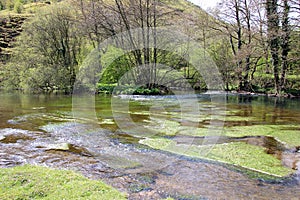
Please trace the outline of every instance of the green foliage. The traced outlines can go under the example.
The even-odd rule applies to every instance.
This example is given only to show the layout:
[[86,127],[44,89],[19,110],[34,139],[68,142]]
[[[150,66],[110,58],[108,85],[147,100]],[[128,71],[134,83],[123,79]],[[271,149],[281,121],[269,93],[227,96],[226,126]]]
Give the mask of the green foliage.
[[130,64],[128,63],[127,56],[115,57],[118,55],[122,55],[123,53],[122,49],[119,49],[115,47],[111,46],[110,46],[107,51],[106,53],[101,56],[101,62],[102,66],[106,69],[101,73],[100,83],[109,84],[117,83],[118,81],[126,71],[130,69]]
[[[4,68],[1,85],[5,85],[7,89],[17,88],[40,92],[46,90],[51,91],[59,89],[71,93],[73,82],[77,77],[79,69],[84,71],[88,64],[84,63],[90,51],[106,38],[126,29],[117,9],[108,9],[97,1],[86,1],[99,6],[99,12],[108,17],[106,22],[100,17],[94,13],[90,6],[83,7],[87,21],[79,21],[84,18],[80,13],[81,7],[71,7],[69,2],[52,1],[50,6],[49,1],[39,0],[0,0],[0,9],[7,9],[1,12],[2,15],[17,13],[38,13],[30,21],[26,23],[18,43],[14,43],[15,48],[11,59]],[[164,2],[170,7],[180,10],[181,14],[167,16],[161,19],[157,15],[157,25],[170,24],[176,25],[176,21],[184,20],[188,13],[195,17],[195,27],[188,26],[188,32],[184,32],[199,39],[199,43],[205,42],[205,48],[218,67],[222,75],[227,90],[238,89],[241,77],[248,73],[247,79],[252,87],[247,89],[255,92],[272,93],[274,89],[274,77],[266,73],[273,73],[270,56],[269,59],[262,56],[264,49],[259,40],[263,40],[267,38],[254,39],[249,48],[254,51],[250,60],[251,64],[249,72],[237,67],[237,59],[245,57],[247,49],[242,49],[239,56],[234,56],[231,44],[227,33],[220,36],[218,31],[208,30],[207,23],[214,23],[215,21],[196,7],[184,0],[172,1],[164,1],[156,8],[164,11],[170,9],[163,6]],[[205,90],[207,86],[199,73],[189,63],[176,53],[164,51],[159,48],[156,49],[156,58],[154,58],[154,49],[150,48],[148,52],[141,48],[138,52],[130,52],[125,55],[122,49],[111,46],[95,61],[100,62],[105,69],[101,72],[97,72],[94,78],[104,85],[116,84],[128,71],[132,72],[131,85],[140,81],[135,79],[139,73],[133,67],[154,62],[171,67],[173,70],[153,67],[152,74],[150,78],[148,73],[143,74],[143,79],[152,79],[157,78],[156,82],[163,84],[170,84],[175,87],[181,87],[182,80],[186,80],[193,88]],[[299,62],[299,30],[295,29],[291,31],[290,46],[291,51],[288,56],[289,68],[286,74],[285,88],[282,89],[282,93],[289,93],[299,95],[300,86],[298,73],[300,73]],[[159,94],[158,89],[150,86],[149,88],[139,88],[134,91],[131,87],[122,93],[151,94]],[[134,9],[124,8],[125,13],[133,16],[141,12],[133,12]],[[128,23],[134,27],[141,23],[130,17]],[[97,87],[100,92],[110,93],[113,88]],[[183,53],[186,49],[179,47],[177,52]],[[158,47],[164,45],[164,41],[158,41]],[[112,30],[105,28],[110,22]],[[88,88],[95,89],[95,83]],[[138,5],[138,2],[130,2]],[[89,19],[95,18],[95,22]],[[196,17],[208,19],[203,20]],[[13,13],[7,10],[14,10]],[[91,75],[92,72],[85,72]],[[199,33],[203,31],[203,36]],[[234,38],[232,43],[236,43]],[[241,65],[245,65],[244,60]]]
[[[71,92],[76,76],[76,71],[78,67],[78,58],[81,52],[81,40],[79,36],[77,26],[73,19],[76,16],[72,9],[63,5],[58,5],[45,8],[30,21],[24,24],[24,30],[18,41],[17,46],[14,50],[14,56],[11,61],[6,67],[4,73],[8,79],[3,83],[7,86],[14,82],[18,84],[16,88],[26,89],[25,90],[37,92],[46,91],[61,90],[67,92]],[[20,80],[16,82],[15,80]]]
[[[257,72],[254,76],[254,78],[252,82],[253,86],[253,90],[256,92],[267,93],[274,93],[274,75],[269,73],[264,72],[267,70],[263,67],[257,68]],[[300,85],[299,83],[300,79],[299,73],[297,72],[297,68],[293,69],[291,69],[290,73],[286,75],[286,82],[285,87],[282,92],[285,92],[289,94],[293,94],[297,96],[299,95]],[[292,75],[293,72],[296,75]]]
[[230,48],[230,43],[223,38],[219,41],[214,42],[211,46],[210,44],[209,51],[208,49],[210,55],[218,67],[221,73],[226,86],[226,90],[230,90],[230,88],[235,87],[236,87],[237,78],[236,74],[234,70],[234,63],[232,62],[233,58],[233,56],[232,52]]
[[9,10],[13,10],[14,6],[14,0],[6,0],[5,8]]
[[20,14],[21,12],[22,14],[23,8],[23,4],[21,0],[17,0],[14,4],[14,10],[15,12]]
[[27,165],[5,169],[0,169],[0,175],[1,179],[0,188],[0,199],[6,200],[15,199],[86,199],[104,199],[102,200],[111,199],[126,199],[124,194],[121,193],[100,181],[90,180],[82,176],[71,171],[61,170],[53,170],[45,167],[31,166]]
[[0,1],[0,10],[4,10],[5,8],[5,3],[4,5],[2,1]]
[[99,93],[112,94],[114,89],[115,89],[116,85],[114,84],[104,84],[98,83],[97,86],[97,93]]
[[132,95],[159,95],[168,94],[167,92],[162,89],[158,88],[154,88],[142,87],[135,88],[131,86],[118,86],[118,87],[115,91],[117,84],[108,84],[98,83],[97,86],[97,93],[100,93],[111,94],[114,92],[119,95],[120,94],[125,95],[123,94]]

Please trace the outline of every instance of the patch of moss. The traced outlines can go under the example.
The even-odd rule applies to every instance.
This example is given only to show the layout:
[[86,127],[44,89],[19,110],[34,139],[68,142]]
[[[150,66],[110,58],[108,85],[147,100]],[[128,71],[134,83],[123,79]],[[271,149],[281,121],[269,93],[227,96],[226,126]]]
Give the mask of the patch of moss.
[[134,193],[136,193],[149,189],[146,185],[137,183],[131,183],[129,186],[129,190]]
[[158,135],[175,136],[179,130],[180,126],[180,125],[178,122],[169,120],[168,119],[152,118],[150,119],[152,120],[146,121],[144,119],[144,122],[148,122],[148,124],[144,127],[150,130]]
[[108,163],[109,166],[115,169],[130,169],[138,167],[142,166],[141,165],[140,163],[134,160],[130,160],[122,157],[116,156],[112,156],[110,157],[105,157],[105,162]]
[[[257,118],[250,116],[233,116],[227,115],[223,120],[227,121],[236,122],[241,122],[248,121],[246,122],[251,121],[257,121]],[[221,117],[220,120],[222,120],[222,119]]]
[[174,153],[191,157],[208,159],[235,165],[263,173],[281,177],[283,177],[293,173],[293,170],[287,168],[281,165],[281,161],[271,155],[265,153],[264,148],[247,144],[242,142],[229,143],[221,144],[217,144],[213,146],[209,145],[201,145],[203,146],[191,145],[177,144],[176,142],[169,139],[161,138],[157,138],[153,139],[147,138],[148,139],[141,140],[140,143],[147,145],[153,148],[168,151]]
[[114,120],[112,119],[103,119],[99,124],[113,125],[115,124]]
[[181,126],[177,135],[192,136],[198,137],[202,137],[206,136],[209,132],[209,129],[205,128],[198,128],[186,126],[182,126],[182,128]]
[[168,150],[172,148],[170,147],[176,146],[176,142],[173,141],[169,139],[163,138],[145,138],[147,139],[140,140],[139,143],[149,146],[152,148],[157,149],[164,150]]
[[274,137],[280,141],[285,143],[290,147],[300,146],[300,126],[298,125],[254,125],[250,126],[237,126],[233,127],[225,128],[225,135],[231,137],[235,137],[254,136],[270,136]]
[[90,180],[74,172],[65,170],[55,170],[44,167],[32,166],[26,165],[5,169],[0,168],[0,175],[1,179],[0,184],[0,199],[4,200],[17,199],[82,199],[93,199],[97,200],[102,199],[104,200],[109,199],[126,199],[125,195],[100,181]]

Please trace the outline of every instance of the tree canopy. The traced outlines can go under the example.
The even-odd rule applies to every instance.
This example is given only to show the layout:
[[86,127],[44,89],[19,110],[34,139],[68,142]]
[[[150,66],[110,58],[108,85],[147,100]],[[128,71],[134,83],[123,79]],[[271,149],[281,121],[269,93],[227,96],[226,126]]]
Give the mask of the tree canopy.
[[[91,50],[95,48],[104,41],[120,33],[124,33],[124,38],[118,41],[114,45],[103,51],[98,59],[99,65],[104,65],[111,58],[115,61],[97,76],[101,76],[98,86],[110,84],[115,85],[123,75],[130,71],[136,83],[146,79],[148,89],[158,87],[158,79],[163,77],[167,80],[160,83],[165,84],[169,81],[164,74],[173,73],[158,67],[158,63],[171,67],[172,71],[182,74],[181,78],[174,78],[175,82],[181,79],[186,79],[194,88],[201,89],[207,88],[201,76],[189,62],[173,52],[164,51],[159,47],[166,45],[163,41],[157,41],[156,32],[158,27],[176,25],[185,34],[196,40],[216,63],[222,75],[225,90],[240,90],[254,92],[273,93],[277,95],[299,93],[299,30],[299,1],[277,0],[226,0],[207,13],[200,8],[184,0],[169,1],[165,0],[140,0],[136,1],[126,0],[90,0],[68,1],[59,2],[49,1],[49,5],[37,9],[37,13],[24,24],[22,33],[14,44],[12,56],[1,65],[1,84],[3,88],[37,91],[50,91],[59,90],[71,93],[78,73],[84,66],[83,62]],[[32,1],[17,0],[19,1],[4,0],[0,2],[1,9],[15,10],[12,6],[17,7],[14,12],[21,13],[31,5]],[[123,51],[120,47],[128,44],[134,50],[118,58],[114,58],[114,52]],[[143,31],[138,40],[134,40],[131,30],[141,27]],[[139,71],[138,66],[144,66],[147,71]],[[173,84],[180,87],[180,81]],[[188,51],[187,47],[181,51]]]

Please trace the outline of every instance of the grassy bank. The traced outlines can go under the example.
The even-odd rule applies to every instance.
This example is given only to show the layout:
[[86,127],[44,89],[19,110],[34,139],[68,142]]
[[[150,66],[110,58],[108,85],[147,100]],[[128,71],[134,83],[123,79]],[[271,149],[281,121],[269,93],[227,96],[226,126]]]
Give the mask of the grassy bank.
[[44,167],[25,165],[6,169],[0,168],[0,199],[4,200],[19,199],[90,199],[101,199],[105,200],[112,199],[126,199],[124,194],[121,193],[100,181],[90,180],[74,172],[65,170],[55,170]]

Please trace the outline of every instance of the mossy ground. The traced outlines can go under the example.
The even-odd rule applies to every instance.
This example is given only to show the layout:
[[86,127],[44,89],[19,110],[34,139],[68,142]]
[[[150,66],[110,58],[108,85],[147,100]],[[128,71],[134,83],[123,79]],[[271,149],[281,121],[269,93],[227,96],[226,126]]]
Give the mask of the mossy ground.
[[[296,146],[300,146],[300,124],[277,124],[279,125],[271,124],[258,124],[258,122],[254,120],[252,121],[253,117],[233,116],[226,116],[217,120],[224,120],[224,125],[223,130],[219,133],[223,136],[234,137],[257,136],[269,136],[273,137],[283,143],[288,147],[291,148]],[[194,136],[203,137],[208,135],[213,136],[210,132],[212,130],[209,123],[211,120],[215,120],[208,116],[192,121],[188,119],[189,123],[194,124],[195,126],[185,125],[176,121],[169,119],[164,118],[160,119],[158,115],[154,117],[150,120],[150,124],[146,127],[152,130],[156,130],[160,135],[173,136],[179,135]],[[225,126],[227,122],[243,122],[247,121],[253,122],[253,124],[249,123],[249,125]],[[200,128],[196,126],[200,125],[201,125],[203,121],[209,121]],[[186,120],[185,116],[183,120]]]
[[[300,126],[297,122],[296,116],[292,113],[290,118],[286,118],[285,115],[278,117],[273,122],[273,116],[277,116],[276,112],[269,108],[261,114],[260,107],[256,107],[250,108],[246,106],[239,108],[235,106],[231,107],[227,111],[221,110],[215,116],[211,115],[211,110],[218,109],[218,106],[206,101],[200,108],[204,110],[201,114],[193,113],[182,113],[171,107],[166,106],[165,112],[156,112],[156,110],[136,111],[130,111],[131,116],[137,116],[137,123],[145,128],[153,134],[143,135],[144,140],[139,140],[141,144],[146,145],[153,148],[171,152],[177,154],[193,157],[202,158],[235,165],[254,171],[262,172],[262,177],[266,174],[282,177],[286,176],[294,172],[293,170],[283,166],[280,159],[274,155],[268,154],[266,149],[260,144],[252,145],[242,142],[238,138],[257,136],[265,136],[272,137],[286,148],[291,149],[300,146]],[[201,143],[203,136],[218,137],[229,138],[222,144],[216,144],[209,153],[203,156],[206,150],[211,148]],[[193,137],[199,139],[200,143],[190,145],[188,144],[194,142]],[[219,127],[214,127],[214,121],[215,123]],[[268,117],[263,120],[264,116]]]
[[69,199],[93,199],[97,200],[101,199],[105,200],[112,199],[126,199],[125,195],[100,181],[90,180],[74,172],[65,170],[55,170],[44,167],[25,165],[6,169],[0,168],[0,199],[4,200],[19,199]]
[[255,136],[271,136],[284,143],[289,147],[291,147],[300,146],[300,126],[298,125],[269,125],[265,124],[267,125],[261,125],[241,126],[229,127],[224,129],[224,133],[226,136],[233,137]]
[[[221,144],[217,144],[213,146],[177,143],[179,141],[172,140],[172,136],[202,137],[209,136],[213,136],[214,133],[209,129],[209,124],[201,128],[193,126],[186,126],[174,121],[172,123],[171,119],[166,119],[159,121],[158,119],[153,121],[160,125],[160,126],[152,124],[148,128],[155,130],[159,133],[153,137],[142,140],[139,142],[152,148],[153,148],[191,157],[202,158],[231,164],[239,166],[266,174],[282,177],[290,175],[294,170],[284,167],[279,159],[272,155],[266,153],[266,148],[259,146],[251,145],[244,142],[233,142]],[[287,148],[293,148],[300,145],[300,126],[296,124],[281,124],[277,125],[273,124],[250,124],[251,125],[224,126],[220,133],[224,136],[231,138],[240,138],[250,136],[268,136],[273,137]],[[239,122],[245,120],[244,116],[228,116],[224,122],[231,121]],[[252,121],[251,117],[245,118],[248,120]],[[171,137],[171,139],[166,139]]]
[[140,143],[149,146],[153,148],[191,157],[208,159],[235,165],[239,166],[256,171],[271,175],[282,177],[286,176],[294,172],[292,170],[281,165],[281,161],[271,155],[265,153],[264,148],[247,144],[242,142],[227,143],[221,144],[196,146],[198,145],[190,145],[176,144],[176,142],[169,139],[159,138],[149,139],[141,140]]

